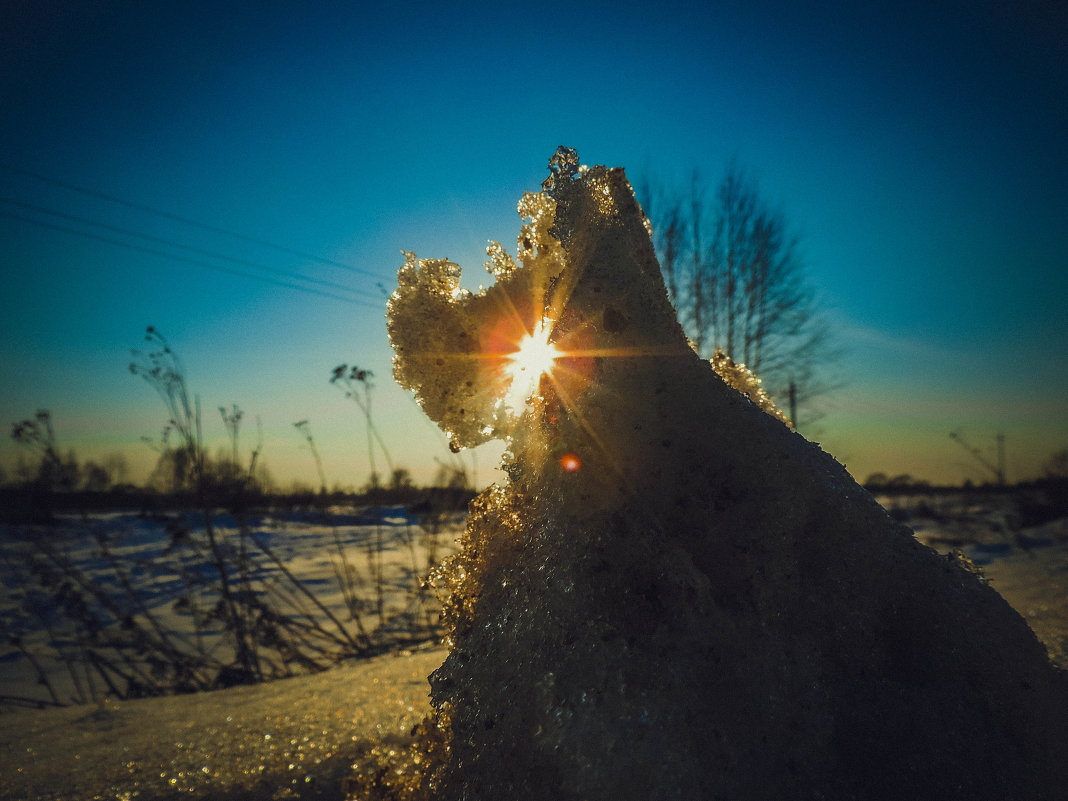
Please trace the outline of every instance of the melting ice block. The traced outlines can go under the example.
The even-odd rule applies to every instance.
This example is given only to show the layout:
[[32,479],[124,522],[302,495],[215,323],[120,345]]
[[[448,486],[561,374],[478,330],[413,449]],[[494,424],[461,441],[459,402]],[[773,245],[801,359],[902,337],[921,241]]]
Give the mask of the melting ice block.
[[[423,792],[438,799],[503,799],[1055,799],[1068,789],[1068,684],[1022,619],[966,565],[937,555],[890,518],[835,460],[729,386],[689,347],[668,301],[643,214],[621,169],[580,168],[574,151],[559,150],[542,192],[523,197],[518,263],[491,245],[492,287],[476,295],[459,290],[457,265],[408,256],[388,313],[397,380],[415,392],[425,411],[463,447],[494,436],[507,440],[507,483],[489,489],[474,502],[460,551],[435,578],[446,593],[450,656],[430,678],[435,716],[428,724]],[[517,369],[517,354],[531,333],[553,347],[543,362]]]

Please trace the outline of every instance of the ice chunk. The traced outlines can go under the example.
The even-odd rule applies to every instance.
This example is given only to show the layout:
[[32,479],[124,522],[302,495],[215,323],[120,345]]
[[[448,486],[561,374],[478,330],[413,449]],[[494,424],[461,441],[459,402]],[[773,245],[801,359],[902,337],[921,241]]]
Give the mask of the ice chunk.
[[[543,191],[523,197],[517,265],[491,252],[496,285],[475,295],[456,293],[456,265],[408,256],[388,312],[397,380],[415,391],[427,414],[466,446],[493,436],[506,439],[506,482],[475,499],[458,554],[430,579],[443,594],[451,655],[430,678],[435,715],[423,729],[422,789],[428,797],[447,799],[861,798],[976,799],[1057,799],[1068,784],[1068,686],[1022,619],[978,577],[924,547],[884,512],[838,463],[776,419],[753,376],[724,361],[715,369],[691,350],[668,301],[645,221],[622,169],[580,168],[573,150],[556,152]],[[522,401],[506,402],[525,337],[540,331],[557,351]]]

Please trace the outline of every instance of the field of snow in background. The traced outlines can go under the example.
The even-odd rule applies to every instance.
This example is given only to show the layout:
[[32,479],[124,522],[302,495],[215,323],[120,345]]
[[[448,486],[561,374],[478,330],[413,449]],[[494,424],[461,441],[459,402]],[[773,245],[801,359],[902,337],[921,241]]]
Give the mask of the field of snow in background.
[[[99,700],[95,706],[44,709],[16,708],[0,711],[0,800],[73,801],[89,798],[138,799],[340,799],[342,778],[405,747],[412,726],[429,710],[427,676],[446,655],[441,647],[398,651],[366,660],[351,660],[325,672],[249,687],[132,701]],[[913,527],[919,540],[944,553],[958,548],[982,568],[985,578],[1025,618],[1062,666],[1068,666],[1068,518],[1058,515],[1031,525],[1013,496],[948,494],[879,498],[893,516]],[[310,516],[258,520],[255,529],[269,539],[286,561],[338,613],[346,607],[336,579],[336,532],[358,568],[366,574],[367,548],[379,531],[388,532],[389,609],[402,614],[412,595],[406,584],[412,569],[408,542],[416,541],[418,565],[427,562],[426,542],[408,535],[417,525],[402,509],[391,509],[372,520],[338,514],[328,526]],[[178,567],[168,553],[163,523],[119,515],[98,518],[123,537],[122,551],[140,563],[144,598],[178,629],[189,622],[174,609]],[[15,531],[0,528],[0,569],[4,580],[3,621],[33,625],[18,614],[26,592],[9,582],[20,549]],[[107,566],[94,561],[92,545],[78,539],[76,520],[52,536],[68,538],[63,548],[91,568],[100,581],[111,581]],[[9,648],[0,664],[0,683],[21,682],[22,693],[33,689],[33,679]],[[457,515],[436,535],[442,554],[452,550],[463,520]],[[364,607],[370,608],[374,594],[365,576],[361,588]],[[43,654],[49,653],[46,635],[29,633]]]
[[[130,513],[65,518],[55,527],[0,526],[0,695],[24,707],[34,700],[51,703],[51,694],[39,679],[38,668],[45,673],[61,703],[93,701],[109,694],[92,672],[77,664],[85,633],[57,612],[53,589],[43,590],[29,568],[32,553],[40,560],[41,544],[69,563],[98,588],[121,600],[140,625],[148,625],[139,605],[178,642],[204,651],[226,664],[234,654],[221,619],[194,619],[193,609],[210,609],[219,599],[211,588],[211,568],[206,558],[198,561],[189,548],[171,547],[176,517],[145,518]],[[287,571],[350,632],[368,631],[381,651],[394,642],[405,642],[408,633],[436,622],[438,605],[432,590],[420,586],[430,568],[453,550],[463,524],[463,515],[419,517],[400,506],[255,516],[247,529],[277,557],[277,563],[248,545],[249,585],[282,609],[329,629],[333,621],[283,574]],[[232,518],[221,515],[213,519],[223,548],[241,548],[239,530]],[[379,618],[376,561],[381,553],[382,614]],[[107,615],[109,626],[122,625],[113,615]],[[133,588],[137,599],[130,598],[123,581]]]
[[1068,517],[1063,516],[1067,499],[1026,490],[998,492],[957,492],[914,495],[879,496],[878,500],[890,514],[912,528],[918,541],[945,555],[958,550],[981,571],[983,577],[1026,621],[1045,646],[1054,662],[1068,670]]

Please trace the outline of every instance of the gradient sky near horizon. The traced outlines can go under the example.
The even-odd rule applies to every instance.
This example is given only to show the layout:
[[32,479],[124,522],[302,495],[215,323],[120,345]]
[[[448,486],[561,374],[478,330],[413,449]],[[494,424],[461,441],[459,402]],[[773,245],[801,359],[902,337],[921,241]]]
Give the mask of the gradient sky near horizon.
[[[330,484],[361,485],[368,475],[366,440],[359,411],[328,379],[336,364],[353,363],[375,372],[374,414],[394,461],[425,481],[450,457],[443,438],[392,380],[383,308],[405,250],[460,262],[469,288],[490,281],[482,266],[487,239],[514,251],[519,195],[538,188],[557,145],[576,147],[584,163],[626,167],[632,178],[684,179],[695,167],[712,182],[735,157],[800,238],[805,268],[845,349],[837,371],[847,382],[807,434],[862,479],[877,471],[945,482],[990,480],[991,474],[947,436],[957,430],[992,460],[996,433],[1005,433],[1009,480],[1033,477],[1053,451],[1068,447],[1068,24],[1065,5],[1050,1],[621,3],[560,6],[493,4],[244,3],[14,0],[0,7],[0,421],[7,425],[49,408],[60,444],[87,459],[124,450],[138,479],[156,458],[140,438],[159,436],[167,415],[151,388],[126,369],[149,324],[162,331],[185,362],[190,385],[202,400],[208,441],[226,442],[216,408],[237,403],[245,412],[242,448],[252,447],[259,418],[264,458],[276,480],[317,484],[314,458],[292,423],[308,419]],[[6,434],[0,441],[0,464],[10,475],[19,450]],[[476,456],[479,482],[495,479],[496,452]]]

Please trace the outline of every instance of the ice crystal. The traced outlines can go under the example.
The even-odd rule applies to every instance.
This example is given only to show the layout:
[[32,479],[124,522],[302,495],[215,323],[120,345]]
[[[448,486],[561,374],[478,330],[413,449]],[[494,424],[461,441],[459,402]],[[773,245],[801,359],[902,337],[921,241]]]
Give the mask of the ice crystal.
[[496,279],[505,278],[513,272],[517,267],[516,263],[499,242],[491,242],[487,247],[486,251],[490,259],[484,266]]
[[778,407],[762,386],[762,380],[745,365],[737,363],[721,349],[717,348],[710,361],[714,370],[726,383],[769,414],[792,428],[793,424]]
[[543,183],[543,190],[550,195],[555,195],[563,185],[579,177],[581,168],[576,150],[561,145],[550,159],[549,165],[550,175]]

